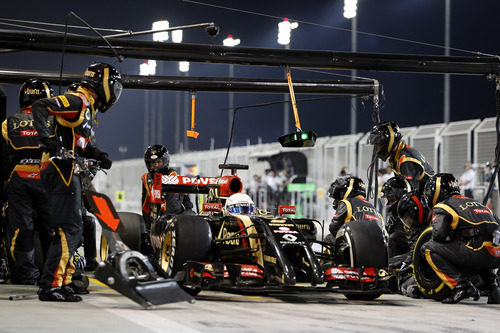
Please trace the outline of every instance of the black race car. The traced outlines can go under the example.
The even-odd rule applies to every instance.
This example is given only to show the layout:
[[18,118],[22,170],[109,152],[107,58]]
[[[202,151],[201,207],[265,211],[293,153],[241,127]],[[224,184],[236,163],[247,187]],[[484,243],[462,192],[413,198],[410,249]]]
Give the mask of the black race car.
[[[183,214],[168,218],[160,213],[153,216],[150,235],[152,261],[160,267],[166,277],[174,277],[185,291],[194,296],[203,290],[217,290],[239,293],[261,293],[298,291],[327,291],[340,292],[350,299],[374,299],[389,291],[388,256],[387,244],[381,229],[374,223],[348,222],[338,231],[335,247],[317,239],[317,229],[322,226],[319,221],[310,219],[296,219],[285,216],[294,213],[294,206],[280,206],[280,215],[275,216],[266,211],[259,211],[250,215],[227,213],[222,210],[223,199],[242,191],[242,183],[235,170],[248,167],[239,165],[222,165],[219,167],[232,170],[232,175],[220,177],[157,176],[151,192],[157,194],[152,198],[153,205],[158,205],[152,212],[161,212],[160,207],[162,200],[160,193],[176,192],[209,194],[201,212],[194,215]],[[120,213],[121,223],[117,230],[124,242],[133,250],[144,251],[140,236],[144,229],[141,215],[131,213]],[[102,257],[107,257],[106,239],[103,238]]]

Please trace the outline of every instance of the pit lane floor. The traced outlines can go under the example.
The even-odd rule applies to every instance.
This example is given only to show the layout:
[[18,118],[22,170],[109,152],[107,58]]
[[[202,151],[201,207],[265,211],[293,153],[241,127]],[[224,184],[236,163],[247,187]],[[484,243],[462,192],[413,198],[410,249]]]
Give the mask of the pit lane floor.
[[308,332],[424,332],[492,332],[497,330],[500,305],[488,305],[484,296],[477,302],[467,300],[455,305],[445,305],[432,300],[413,299],[399,295],[385,295],[374,301],[348,301],[341,294],[327,293],[307,293],[272,296],[246,296],[216,292],[201,292],[195,304],[179,303],[162,305],[150,310],[146,310],[113,290],[91,279],[90,295],[83,295],[83,301],[78,303],[64,303],[40,302],[37,298],[9,301],[9,295],[35,295],[37,287],[0,284],[0,332],[111,332]]

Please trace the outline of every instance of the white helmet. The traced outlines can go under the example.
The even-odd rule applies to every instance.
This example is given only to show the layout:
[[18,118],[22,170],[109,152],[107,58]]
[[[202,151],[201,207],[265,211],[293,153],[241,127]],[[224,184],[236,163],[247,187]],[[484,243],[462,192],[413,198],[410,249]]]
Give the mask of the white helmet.
[[255,209],[253,200],[246,194],[242,193],[237,193],[232,195],[226,200],[225,205],[225,209],[226,213],[247,214],[253,214]]

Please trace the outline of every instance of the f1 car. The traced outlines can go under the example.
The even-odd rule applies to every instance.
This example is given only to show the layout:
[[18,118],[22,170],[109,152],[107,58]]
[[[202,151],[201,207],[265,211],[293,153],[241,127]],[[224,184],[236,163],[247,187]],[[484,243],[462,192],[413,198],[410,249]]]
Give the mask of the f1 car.
[[[236,169],[247,169],[248,165],[219,165],[223,169],[232,169],[231,175],[219,177],[192,177],[156,175],[151,189],[153,218],[149,236],[153,251],[151,260],[161,267],[166,277],[174,277],[185,291],[196,296],[201,290],[217,290],[236,293],[263,293],[304,290],[341,292],[349,299],[374,299],[389,291],[388,258],[387,243],[380,228],[374,223],[352,222],[345,224],[338,233],[335,246],[316,239],[319,221],[310,219],[296,219],[284,216],[294,212],[294,206],[280,206],[280,216],[275,216],[266,211],[258,210],[256,214],[246,215],[223,212],[222,201],[231,195],[242,191],[242,182],[236,173]],[[161,214],[162,194],[167,192],[208,194],[201,213],[194,215],[178,215],[171,217]],[[131,213],[119,213],[122,222],[117,231],[125,243],[134,250],[142,251],[140,234],[144,229],[141,215]],[[103,258],[107,256],[106,241],[103,237],[101,252]]]

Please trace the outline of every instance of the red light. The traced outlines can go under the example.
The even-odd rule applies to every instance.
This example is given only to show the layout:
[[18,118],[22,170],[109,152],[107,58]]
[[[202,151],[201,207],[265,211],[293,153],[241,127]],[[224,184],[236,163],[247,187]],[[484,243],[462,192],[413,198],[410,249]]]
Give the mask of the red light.
[[230,34],[230,36],[229,34],[227,38],[231,38],[232,40],[233,36]]
[[283,21],[288,21],[288,18],[284,18]]

